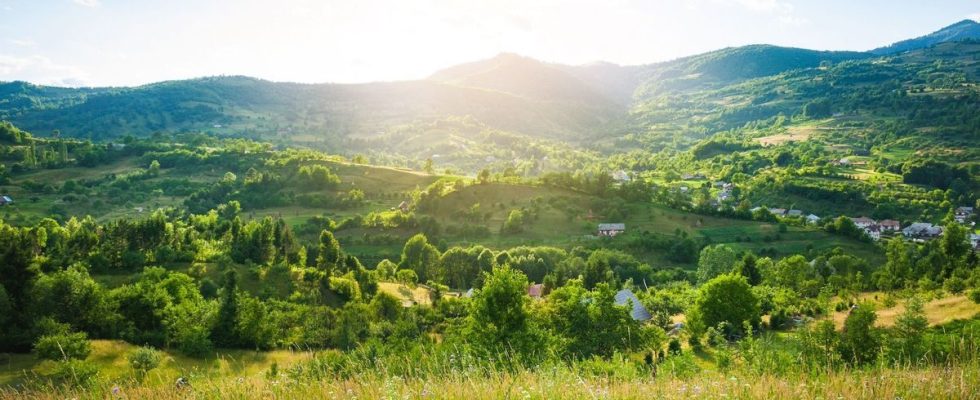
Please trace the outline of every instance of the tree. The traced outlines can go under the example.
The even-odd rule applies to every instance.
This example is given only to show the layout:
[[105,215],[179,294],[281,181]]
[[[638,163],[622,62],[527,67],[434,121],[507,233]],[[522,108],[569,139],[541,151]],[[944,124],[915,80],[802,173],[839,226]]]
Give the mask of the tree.
[[479,172],[478,176],[478,180],[480,184],[485,184],[489,183],[490,179],[490,172],[488,169],[484,168]]
[[878,355],[880,348],[880,339],[878,331],[874,326],[877,315],[869,304],[862,304],[851,309],[845,321],[839,345],[839,350],[843,360],[856,365],[865,364],[874,360]]
[[423,170],[427,173],[430,174],[434,173],[434,168],[433,161],[431,158],[427,158],[424,162]]
[[239,309],[237,287],[237,274],[234,269],[229,269],[225,274],[225,280],[222,291],[222,296],[218,313],[218,319],[211,332],[211,338],[214,344],[223,347],[237,347],[240,343],[237,326]]
[[419,281],[424,282],[432,279],[432,269],[437,265],[440,255],[438,249],[434,246],[429,244],[428,240],[424,234],[420,233],[415,235],[406,242],[403,248],[399,265],[400,269],[409,269],[415,271],[418,276]]
[[752,252],[747,252],[738,266],[737,271],[741,276],[745,277],[748,283],[753,286],[759,285],[762,281],[762,276],[758,269],[756,256]]
[[737,259],[737,253],[730,246],[723,245],[707,246],[701,252],[698,261],[697,277],[699,283],[704,283],[712,279],[717,276],[731,272],[735,266]]
[[543,339],[532,326],[530,314],[526,306],[528,299],[526,292],[528,283],[523,273],[508,267],[501,267],[493,270],[486,278],[483,288],[475,294],[470,303],[470,313],[467,326],[468,335],[477,347],[489,352],[496,352],[502,350],[512,350],[519,355],[528,356],[540,348]]
[[523,230],[523,226],[525,219],[525,215],[521,210],[515,209],[516,210],[511,210],[501,229],[502,233],[518,233]]
[[917,297],[912,297],[907,301],[904,312],[897,317],[893,332],[894,343],[890,346],[892,350],[898,352],[896,358],[907,360],[919,360],[923,353],[924,341],[923,336],[928,326],[928,321],[925,315],[922,301]]
[[896,236],[888,241],[886,245],[886,262],[882,269],[877,273],[877,286],[881,289],[889,290],[898,288],[904,286],[912,276],[911,275],[912,270],[911,249],[902,237]]
[[154,177],[158,176],[161,168],[160,164],[158,160],[152,160],[146,172],[147,176]]
[[688,315],[692,325],[705,329],[718,326],[724,322],[724,334],[730,339],[743,334],[743,327],[747,323],[753,326],[758,326],[761,316],[759,299],[753,294],[751,287],[743,276],[738,275],[726,274],[714,278],[702,286]]
[[341,258],[341,249],[339,243],[330,231],[323,230],[319,237],[318,255],[316,260],[318,268],[330,276],[336,267]]

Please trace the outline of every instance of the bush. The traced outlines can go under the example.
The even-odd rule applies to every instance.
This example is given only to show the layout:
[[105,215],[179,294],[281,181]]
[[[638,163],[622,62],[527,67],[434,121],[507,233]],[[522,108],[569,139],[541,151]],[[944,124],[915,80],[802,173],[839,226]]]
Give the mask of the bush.
[[130,353],[127,357],[130,367],[140,375],[144,375],[151,370],[157,368],[160,364],[162,360],[162,353],[154,348],[148,347],[139,347]]
[[980,288],[978,288],[972,290],[968,292],[968,295],[969,299],[976,303],[980,304]]
[[42,359],[52,360],[57,361],[61,360],[65,361],[74,359],[83,360],[91,353],[91,349],[90,344],[87,339],[87,334],[83,332],[75,333],[62,333],[43,336],[35,343],[34,349],[37,356]]
[[960,278],[955,276],[949,278],[944,282],[943,286],[944,290],[954,294],[962,293],[965,289],[965,282]]

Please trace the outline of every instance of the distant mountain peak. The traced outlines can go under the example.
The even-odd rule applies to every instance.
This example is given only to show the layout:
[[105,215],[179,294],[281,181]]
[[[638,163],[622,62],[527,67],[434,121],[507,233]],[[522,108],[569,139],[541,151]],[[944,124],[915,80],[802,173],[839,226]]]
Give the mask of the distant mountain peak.
[[926,35],[919,37],[901,41],[888,46],[871,50],[871,53],[882,55],[902,52],[929,47],[940,43],[960,41],[971,39],[980,39],[980,23],[971,19],[965,19]]

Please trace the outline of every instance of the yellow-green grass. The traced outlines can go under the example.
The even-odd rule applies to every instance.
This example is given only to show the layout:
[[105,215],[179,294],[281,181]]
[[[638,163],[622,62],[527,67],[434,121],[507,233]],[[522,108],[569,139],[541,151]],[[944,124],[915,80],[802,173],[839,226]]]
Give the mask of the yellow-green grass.
[[[665,372],[627,379],[585,375],[569,369],[519,371],[511,373],[489,371],[481,376],[462,376],[454,374],[425,379],[385,376],[383,371],[365,376],[360,375],[345,379],[327,379],[316,381],[273,380],[254,376],[239,380],[230,378],[201,381],[191,389],[178,390],[170,386],[129,384],[120,387],[121,394],[130,399],[227,399],[307,399],[320,398],[343,399],[556,399],[876,399],[973,399],[977,397],[976,389],[980,384],[980,368],[968,365],[880,370],[841,370],[815,376],[811,374],[792,374],[784,376],[746,374],[736,370],[731,372],[702,371],[692,376],[673,376]],[[63,392],[0,392],[0,398],[76,399],[97,399],[112,398],[111,385],[103,385],[92,389]]]
[[[969,319],[980,314],[980,305],[970,300],[965,295],[953,295],[934,299],[925,303],[923,309],[930,326],[942,325],[956,320]],[[859,295],[858,300],[875,305],[878,317],[876,321],[876,326],[887,327],[893,326],[896,320],[905,310],[906,299],[896,300],[894,305],[887,307],[885,303],[886,294],[879,292],[870,292]],[[841,329],[849,311],[845,311],[835,312],[832,317],[837,327]]]
[[[276,350],[270,351],[236,350],[228,350],[222,349],[203,358],[192,358],[173,352],[163,351],[164,356],[160,367],[151,371],[142,383],[150,387],[163,385],[165,387],[173,383],[179,376],[187,377],[192,383],[197,380],[224,377],[246,377],[259,376],[274,364],[285,366],[311,358],[312,353],[304,351]],[[97,367],[102,378],[107,382],[117,382],[121,384],[136,377],[128,364],[127,355],[138,347],[125,342],[116,340],[91,340],[92,353],[87,360]],[[51,373],[55,366],[55,362],[38,360],[33,354],[1,354],[0,359],[0,386],[14,385],[31,378]]]
[[390,294],[400,300],[404,306],[419,305],[431,305],[431,291],[427,288],[420,285],[413,287],[400,283],[384,282],[380,282],[378,287],[379,291]]

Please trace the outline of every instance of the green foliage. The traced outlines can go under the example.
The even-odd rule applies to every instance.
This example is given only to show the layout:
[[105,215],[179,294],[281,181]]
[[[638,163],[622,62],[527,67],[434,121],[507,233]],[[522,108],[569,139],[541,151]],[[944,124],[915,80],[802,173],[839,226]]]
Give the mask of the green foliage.
[[84,332],[66,332],[68,331],[41,336],[34,345],[34,351],[38,358],[57,361],[80,360],[86,359],[91,353],[91,347],[88,339],[88,335]]
[[731,272],[735,267],[738,259],[737,254],[730,246],[724,245],[717,245],[713,246],[708,246],[701,250],[698,260],[698,267],[697,274],[698,282],[704,283],[709,281],[717,276]]
[[866,364],[876,360],[881,349],[881,335],[878,329],[874,325],[877,316],[871,305],[865,304],[852,308],[844,323],[844,327],[840,336],[839,351],[843,360],[849,363],[857,365]]
[[533,322],[528,307],[528,298],[526,294],[528,283],[526,277],[520,272],[507,267],[496,268],[486,277],[483,287],[471,298],[467,323],[467,340],[490,355],[502,350],[510,351],[524,359],[542,355],[545,343],[544,338]]
[[140,347],[128,353],[127,360],[131,368],[141,376],[158,367],[163,359],[163,356],[161,352],[151,347]]
[[708,328],[718,328],[730,339],[744,335],[744,326],[748,324],[753,327],[758,326],[760,319],[759,299],[755,296],[745,278],[739,275],[726,274],[711,279],[701,287],[700,291],[687,315],[689,323],[695,332],[702,332]]

